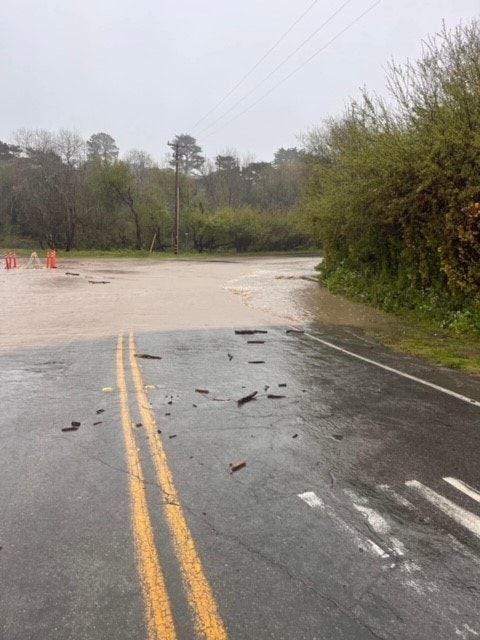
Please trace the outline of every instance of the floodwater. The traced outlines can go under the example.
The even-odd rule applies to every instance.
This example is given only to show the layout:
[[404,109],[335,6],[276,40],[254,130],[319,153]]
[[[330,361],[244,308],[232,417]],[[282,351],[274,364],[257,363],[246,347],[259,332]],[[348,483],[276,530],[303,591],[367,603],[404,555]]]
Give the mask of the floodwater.
[[321,257],[236,258],[221,260],[150,260],[71,260],[60,257],[57,270],[35,269],[0,270],[0,291],[1,307],[0,350],[7,350],[68,342],[117,334],[122,331],[162,331],[279,324],[306,325],[316,322],[372,328],[376,323],[385,321],[381,314],[333,295],[312,280]]

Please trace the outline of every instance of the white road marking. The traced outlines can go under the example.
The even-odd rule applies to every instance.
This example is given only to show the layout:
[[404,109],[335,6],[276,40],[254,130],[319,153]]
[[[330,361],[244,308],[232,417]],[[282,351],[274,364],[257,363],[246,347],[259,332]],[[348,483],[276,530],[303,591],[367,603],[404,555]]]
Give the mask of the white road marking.
[[392,544],[392,549],[393,551],[396,556],[404,556],[406,553],[406,548],[402,541],[397,538],[391,535],[390,540]]
[[331,520],[333,520],[338,527],[352,538],[358,548],[363,551],[372,553],[372,554],[382,558],[386,558],[390,557],[388,553],[373,541],[368,538],[363,538],[354,528],[349,525],[338,516],[333,509],[325,504],[322,499],[317,496],[314,492],[309,491],[298,495],[307,505],[313,508],[318,508],[327,513]]
[[474,500],[480,503],[480,493],[462,481],[452,477],[445,477],[442,479],[460,491],[464,493]]
[[469,558],[473,562],[480,565],[480,559],[467,547],[451,534],[448,534],[447,538],[448,537],[454,549],[457,553],[460,553],[464,556]]
[[371,527],[377,534],[384,535],[390,533],[391,528],[385,519],[377,512],[372,508],[357,504],[354,503],[354,507],[364,516]]
[[411,511],[417,511],[417,508],[409,501],[398,493],[388,485],[384,484],[382,485],[378,485],[377,488],[386,494],[394,500],[401,506]]
[[[353,491],[349,489],[344,489],[344,493],[352,499],[354,508],[360,512],[366,519],[369,525],[375,532],[381,536],[384,536],[390,534],[391,528],[386,519],[375,510],[368,506],[369,502],[367,498],[359,496]],[[394,536],[389,536],[390,544],[389,550],[394,556],[401,557],[405,555],[407,550],[403,542]]]
[[468,640],[468,638],[472,635],[478,638],[479,634],[479,633],[468,625],[469,624],[464,624],[463,627],[464,631],[457,628],[456,629],[456,635],[460,637],[464,640]]
[[445,388],[412,375],[406,373],[378,362],[342,348],[330,342],[308,333],[305,333],[304,335],[328,347],[365,362],[395,374],[413,381],[443,393],[449,395],[474,406],[480,407],[480,401],[467,397]]
[[298,497],[304,501],[307,505],[313,508],[324,508],[324,503],[314,492],[310,491],[298,495]]
[[415,480],[405,482],[406,486],[410,487],[416,490],[426,499],[448,516],[453,519],[476,536],[480,538],[480,518],[467,510],[460,507],[453,502],[424,485]]
[[479,633],[468,625],[469,624],[464,624],[464,628],[470,633],[478,637],[479,635]]
[[346,487],[343,491],[352,501],[358,504],[368,505],[368,499],[357,494],[352,490],[347,488]]

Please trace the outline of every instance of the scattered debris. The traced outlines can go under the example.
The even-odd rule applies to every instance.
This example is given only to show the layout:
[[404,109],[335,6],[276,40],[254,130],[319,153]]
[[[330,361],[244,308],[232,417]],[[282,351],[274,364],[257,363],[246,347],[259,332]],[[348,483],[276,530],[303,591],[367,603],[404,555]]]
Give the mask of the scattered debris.
[[197,408],[197,404],[193,403],[192,406],[195,408]]
[[157,429],[157,433],[160,434],[162,433],[160,429]]
[[69,426],[71,427],[66,427],[61,429],[62,432],[66,432],[77,431],[79,427],[77,426]]
[[100,414],[104,412],[106,410],[104,409],[98,409],[97,411],[96,409],[96,414]]
[[333,474],[332,470],[329,470],[329,474],[331,479],[331,488],[333,488],[335,484],[336,480],[334,475]]
[[177,435],[175,434],[171,434],[173,435],[169,435],[169,439],[172,439],[177,437]]
[[266,342],[263,340],[249,340],[248,339],[247,344],[263,344]]
[[174,404],[173,403],[173,400],[169,400],[167,404],[170,405]]
[[102,421],[97,421],[93,423],[93,426],[96,426],[103,423]]
[[267,398],[270,399],[281,399],[286,397],[285,395],[273,394],[269,393],[271,394],[267,394]]
[[291,437],[294,439],[298,437],[298,434],[296,433]]
[[237,401],[237,406],[241,406],[241,405],[250,401],[254,399],[258,392],[256,391],[255,391],[241,398]]
[[157,360],[163,359],[161,358],[163,357],[154,355],[146,354],[135,354],[135,357],[139,358],[148,359],[153,359]]
[[263,364],[266,362],[263,360],[256,360],[252,361],[248,361],[249,364]]
[[156,389],[156,386],[152,384],[148,384],[143,387],[147,390],[151,390]]
[[229,353],[227,354],[228,356],[230,362],[233,358],[233,355]]
[[288,334],[290,333],[303,334],[305,333],[304,330],[294,329],[287,329],[286,332]]
[[265,392],[266,391],[271,387],[269,385],[265,385],[264,388]]
[[71,426],[75,427],[79,427],[81,426],[81,422],[77,421],[71,421]]
[[280,383],[279,382],[278,387],[286,387],[287,385],[287,383]]
[[336,434],[332,434],[332,436],[335,440],[340,441],[345,437],[342,435]]
[[108,393],[113,392],[113,388],[111,387],[104,387],[103,389],[102,387],[102,392]]
[[165,415],[166,416],[171,416],[171,413],[170,412],[166,412]]
[[65,275],[74,276],[80,276],[80,274],[78,273],[69,272],[65,272]]
[[234,464],[231,463],[230,466],[230,472],[231,474],[245,467],[246,467],[247,463],[245,459],[241,461]]
[[207,394],[210,392],[206,389],[202,388],[195,388],[195,392],[202,394]]
[[238,335],[248,335],[261,334],[265,334],[269,332],[265,330],[251,329],[244,329],[242,330],[235,330],[235,334]]
[[136,423],[135,426],[137,428],[142,427],[143,425],[141,422],[140,423]]
[[111,282],[109,281],[100,281],[88,280],[89,283],[94,284],[107,284]]

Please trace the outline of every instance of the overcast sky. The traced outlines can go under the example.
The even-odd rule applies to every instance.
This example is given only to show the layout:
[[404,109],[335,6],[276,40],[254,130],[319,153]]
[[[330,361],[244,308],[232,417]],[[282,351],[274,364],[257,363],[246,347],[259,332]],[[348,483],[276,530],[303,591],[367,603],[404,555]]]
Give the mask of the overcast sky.
[[252,153],[255,159],[270,161],[278,148],[298,145],[298,135],[321,123],[328,115],[340,115],[348,99],[358,96],[360,86],[385,94],[385,67],[391,57],[400,62],[420,56],[422,39],[440,30],[443,18],[449,27],[480,17],[480,0],[241,0],[53,0],[0,0],[0,140],[12,141],[12,132],[19,128],[74,129],[86,138],[101,131],[111,134],[124,154],[132,148],[143,149],[160,162],[168,152],[167,141],[180,132],[194,135],[208,157],[233,149],[242,157]]

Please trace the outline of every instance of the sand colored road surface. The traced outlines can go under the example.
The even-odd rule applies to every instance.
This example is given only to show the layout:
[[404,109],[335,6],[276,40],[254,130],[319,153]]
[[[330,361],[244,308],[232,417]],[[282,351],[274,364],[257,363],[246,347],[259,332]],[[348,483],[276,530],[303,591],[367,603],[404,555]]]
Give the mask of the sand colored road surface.
[[122,331],[155,331],[301,323],[308,321],[309,315],[297,301],[298,293],[317,286],[306,278],[312,275],[319,258],[263,258],[201,261],[70,260],[60,257],[57,270],[29,270],[22,268],[10,271],[0,270],[0,347],[2,351],[76,341],[117,334]]

